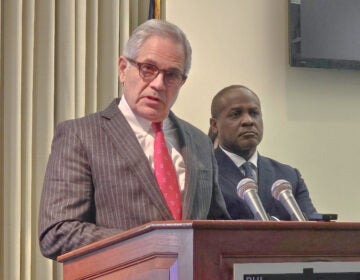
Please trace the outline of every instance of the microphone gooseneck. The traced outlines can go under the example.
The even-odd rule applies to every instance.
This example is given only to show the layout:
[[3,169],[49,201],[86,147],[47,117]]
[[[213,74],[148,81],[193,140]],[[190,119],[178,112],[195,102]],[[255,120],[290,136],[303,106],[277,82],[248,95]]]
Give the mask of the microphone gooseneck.
[[274,182],[271,188],[271,192],[273,197],[277,200],[280,201],[290,215],[291,216],[291,220],[296,221],[307,221],[303,214],[294,197],[292,191],[292,187],[291,185],[288,181],[281,179]]
[[248,178],[244,178],[238,183],[237,188],[237,193],[239,197],[243,200],[244,200],[251,210],[256,220],[265,221],[269,221],[268,215],[267,214],[264,208],[258,195],[258,191],[257,190],[258,188],[256,182],[252,179]]

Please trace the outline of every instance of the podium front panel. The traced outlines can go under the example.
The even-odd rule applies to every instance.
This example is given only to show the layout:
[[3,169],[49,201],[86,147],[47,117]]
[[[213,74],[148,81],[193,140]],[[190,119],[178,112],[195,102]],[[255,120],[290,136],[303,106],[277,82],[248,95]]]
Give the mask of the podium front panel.
[[102,240],[60,256],[57,260],[64,264],[64,280],[83,279],[134,279],[209,280],[227,280],[233,279],[234,264],[259,263],[321,262],[360,262],[360,223],[322,222],[272,222],[244,221],[175,221],[150,223],[109,238]]

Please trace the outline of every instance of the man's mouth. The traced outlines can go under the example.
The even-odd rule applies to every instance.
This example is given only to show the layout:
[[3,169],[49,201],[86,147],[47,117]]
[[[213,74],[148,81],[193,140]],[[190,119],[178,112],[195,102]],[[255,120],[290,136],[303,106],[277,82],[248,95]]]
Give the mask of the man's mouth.
[[147,95],[142,98],[144,98],[150,101],[157,102],[163,102],[161,98],[158,96]]
[[148,99],[156,101],[160,101],[160,99],[156,97],[152,96],[146,96],[147,99],[148,97]]
[[246,132],[242,132],[238,135],[240,136],[245,137],[256,137],[257,135],[257,133],[253,131],[244,131]]
[[146,103],[151,104],[156,104],[163,103],[161,98],[153,96],[144,96],[140,99],[146,100]]

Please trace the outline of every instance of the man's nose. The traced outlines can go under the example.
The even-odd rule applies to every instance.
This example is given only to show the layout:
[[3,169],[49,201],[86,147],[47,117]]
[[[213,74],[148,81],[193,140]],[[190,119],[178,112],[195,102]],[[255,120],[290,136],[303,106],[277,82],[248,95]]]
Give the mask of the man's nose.
[[159,72],[157,76],[151,81],[150,85],[158,90],[166,88],[165,87],[164,74],[163,72]]
[[242,120],[242,124],[245,125],[249,125],[253,124],[254,121],[251,115],[247,113],[246,112],[243,116]]

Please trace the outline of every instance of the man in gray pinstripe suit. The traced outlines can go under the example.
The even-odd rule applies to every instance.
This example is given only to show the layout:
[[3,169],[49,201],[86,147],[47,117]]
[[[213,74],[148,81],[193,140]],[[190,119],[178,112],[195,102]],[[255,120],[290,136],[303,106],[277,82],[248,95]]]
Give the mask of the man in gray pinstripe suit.
[[153,171],[153,153],[154,133],[151,128],[151,122],[162,122],[168,149],[175,167],[182,199],[182,219],[229,219],[223,197],[218,187],[216,162],[212,149],[212,143],[206,135],[188,123],[176,117],[170,110],[176,99],[180,89],[186,80],[191,65],[191,47],[183,32],[173,24],[158,20],[150,20],[138,27],[131,36],[118,63],[119,78],[123,86],[123,98],[115,100],[103,111],[79,119],[66,121],[57,126],[45,176],[39,218],[39,237],[41,250],[44,256],[54,259],[61,254],[136,226],[152,221],[174,219],[158,186]]

